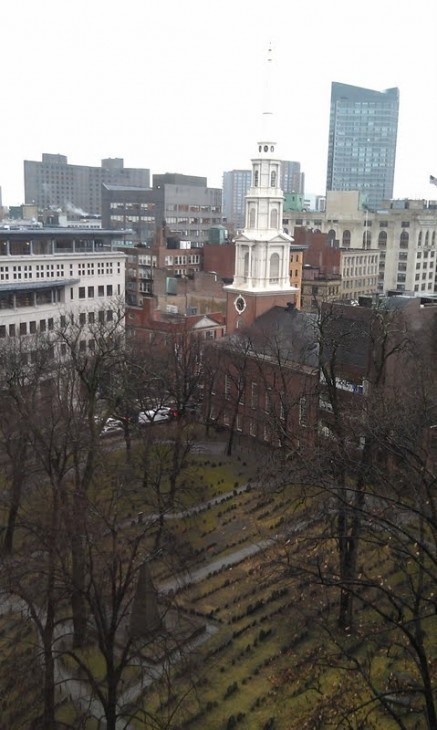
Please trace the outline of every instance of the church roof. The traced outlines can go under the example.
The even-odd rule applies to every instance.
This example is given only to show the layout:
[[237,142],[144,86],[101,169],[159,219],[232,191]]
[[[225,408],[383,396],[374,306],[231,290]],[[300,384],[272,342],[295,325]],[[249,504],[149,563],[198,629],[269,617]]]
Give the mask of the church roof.
[[276,231],[272,234],[271,230],[261,230],[257,229],[253,236],[246,235],[246,230],[240,235],[236,238],[236,242],[248,242],[252,243],[261,242],[267,242],[272,243],[277,242],[282,242],[286,241],[292,244],[293,240],[288,234],[281,232]]

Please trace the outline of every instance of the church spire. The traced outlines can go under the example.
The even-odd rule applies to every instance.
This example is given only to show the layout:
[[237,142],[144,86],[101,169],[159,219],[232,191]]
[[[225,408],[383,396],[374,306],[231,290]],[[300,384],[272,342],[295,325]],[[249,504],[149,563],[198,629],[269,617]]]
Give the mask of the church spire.
[[265,72],[265,86],[263,95],[262,120],[262,129],[255,155],[252,161],[252,184],[246,196],[246,210],[244,231],[235,240],[235,269],[233,283],[224,288],[228,292],[227,313],[227,330],[230,334],[238,327],[251,324],[259,315],[274,306],[288,306],[298,289],[290,284],[290,245],[293,239],[283,231],[283,203],[284,197],[281,187],[281,161],[277,153],[273,127],[273,115],[271,98],[273,77],[272,49],[270,44],[268,51]]
[[272,46],[270,42],[268,49],[264,73],[264,88],[263,99],[262,118],[261,131],[262,137],[261,141],[269,142],[273,141],[273,119],[272,98],[273,62]]

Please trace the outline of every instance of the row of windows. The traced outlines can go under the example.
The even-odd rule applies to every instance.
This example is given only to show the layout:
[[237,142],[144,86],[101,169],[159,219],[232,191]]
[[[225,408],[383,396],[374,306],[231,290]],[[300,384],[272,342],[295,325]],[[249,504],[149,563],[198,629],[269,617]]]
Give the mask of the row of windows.
[[429,279],[433,279],[434,277],[434,272],[432,271],[428,272],[425,272],[420,275],[421,274],[417,274],[415,275],[415,279],[416,281],[420,280],[421,277],[423,279],[421,280]]
[[377,269],[375,264],[374,266],[360,266],[348,268],[343,268],[343,277],[347,278],[352,277],[362,276],[376,274]]
[[366,288],[367,289],[377,285],[377,276],[373,277],[370,277],[359,279],[352,281],[344,281],[343,284],[344,289]]
[[[97,289],[97,297],[109,296],[108,297],[114,296],[114,286],[111,284],[107,284],[105,289],[105,285],[91,286],[85,287],[83,286],[78,288],[78,295],[79,299],[94,298],[96,289]],[[74,300],[74,290],[72,287],[70,290],[70,298]],[[117,287],[117,294],[120,294],[120,284]]]
[[166,211],[192,212],[205,213],[220,213],[221,211],[220,206],[200,205],[193,205],[189,206],[188,204],[171,204],[166,206]]
[[416,284],[414,288],[415,291],[428,291],[432,290],[433,286],[432,282],[427,284],[429,285],[423,284],[422,283],[419,289],[419,285]]
[[[54,318],[34,320],[19,323],[19,324],[12,323],[8,325],[0,325],[0,338],[32,335],[49,332],[54,330]],[[114,310],[98,310],[97,317],[95,312],[80,313],[78,317],[78,323],[81,325],[100,323],[110,322],[114,320]],[[60,327],[66,327],[66,319],[64,315],[60,319]],[[74,324],[74,316],[70,314],[69,321]]]
[[164,262],[166,266],[178,265],[195,264],[200,264],[200,257],[199,253],[194,255],[166,256]]
[[[63,278],[65,275],[65,266],[61,263],[48,263],[46,264],[12,264],[0,266],[0,281],[19,280],[45,279],[50,278]],[[75,269],[75,264],[69,264],[69,276],[77,275],[81,277],[86,276],[94,276],[97,269],[97,275],[113,275],[113,262],[99,262],[95,264],[91,262],[77,264]],[[117,273],[121,274],[121,263],[117,261]]]

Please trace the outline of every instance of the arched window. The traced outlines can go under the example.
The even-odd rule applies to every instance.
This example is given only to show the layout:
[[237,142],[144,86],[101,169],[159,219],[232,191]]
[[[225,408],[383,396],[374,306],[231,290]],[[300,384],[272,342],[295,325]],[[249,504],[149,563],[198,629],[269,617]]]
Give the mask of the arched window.
[[345,230],[343,233],[342,238],[342,246],[345,247],[350,247],[351,239],[351,234],[349,230]]
[[433,231],[432,236],[432,246],[434,247],[436,244],[436,231]]
[[400,248],[402,249],[408,248],[409,242],[409,233],[405,230],[401,232],[400,237]]
[[273,170],[271,172],[271,187],[275,187],[276,185],[276,172],[277,171]]
[[249,276],[249,254],[247,251],[244,255],[244,260],[243,273],[244,279],[247,279]]
[[378,236],[378,247],[382,249],[385,249],[387,244],[387,232],[385,231],[381,231]]
[[422,231],[419,232],[418,241],[418,246],[421,246],[422,244],[422,240],[423,236]]
[[367,248],[366,249],[370,248],[371,244],[371,232],[367,230],[363,232],[363,248]]
[[256,211],[254,207],[251,207],[249,211],[249,227],[250,229],[254,229],[255,228],[256,218]]
[[275,229],[277,229],[278,225],[278,212],[277,208],[273,208],[271,211],[270,216],[270,228]]
[[331,229],[328,233],[328,242],[330,246],[333,246],[336,238],[336,234],[335,230]]
[[425,246],[428,246],[429,244],[429,231],[426,231],[425,238]]
[[270,268],[269,279],[270,283],[278,283],[279,279],[279,267],[280,259],[278,253],[273,253],[270,257]]

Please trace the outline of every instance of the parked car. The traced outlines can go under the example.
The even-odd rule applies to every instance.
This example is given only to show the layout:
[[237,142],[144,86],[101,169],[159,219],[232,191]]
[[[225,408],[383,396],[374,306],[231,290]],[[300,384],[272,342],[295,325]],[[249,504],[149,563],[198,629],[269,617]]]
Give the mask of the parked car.
[[177,417],[177,412],[174,408],[165,406],[159,406],[159,407],[140,412],[138,415],[138,425],[148,425],[165,421],[169,421],[173,418]]
[[123,426],[119,420],[110,417],[106,421],[103,427],[100,435],[103,436],[112,434],[123,431]]

